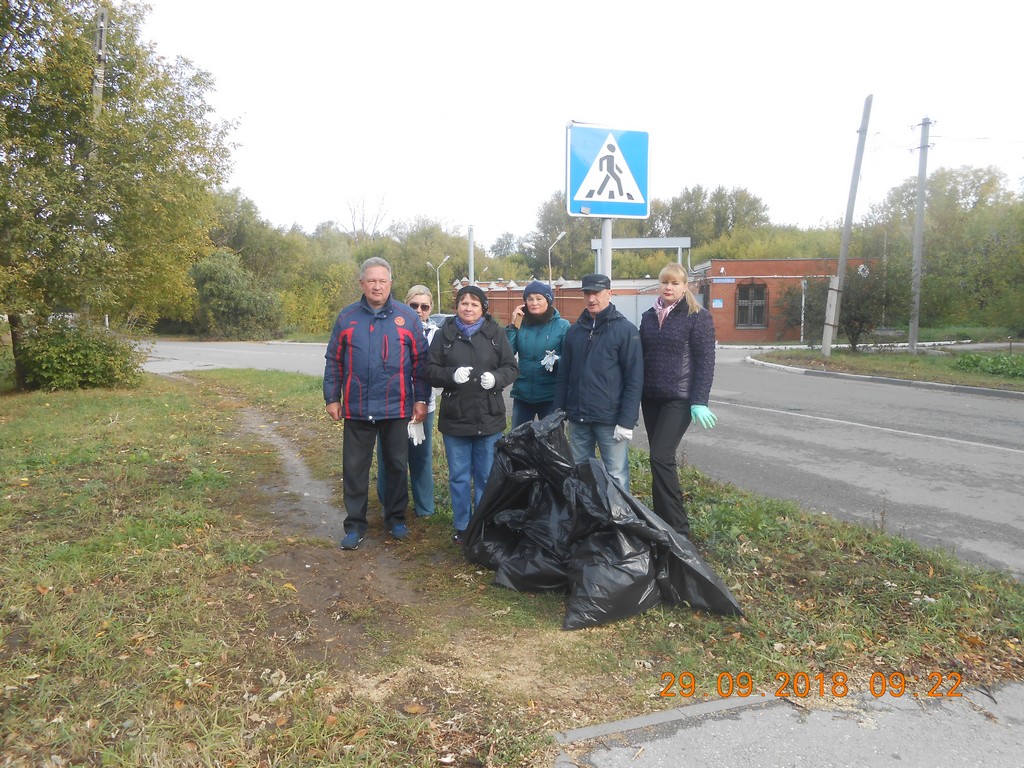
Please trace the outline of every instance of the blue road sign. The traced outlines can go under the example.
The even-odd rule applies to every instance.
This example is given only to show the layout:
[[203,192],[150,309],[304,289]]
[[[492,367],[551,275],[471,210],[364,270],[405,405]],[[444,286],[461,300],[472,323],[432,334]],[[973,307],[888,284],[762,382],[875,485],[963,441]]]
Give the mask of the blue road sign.
[[647,132],[621,130],[591,124],[570,122],[567,126],[566,169],[566,190],[567,212],[570,216],[593,216],[609,218],[648,218],[650,211],[648,190],[649,168],[649,136]]

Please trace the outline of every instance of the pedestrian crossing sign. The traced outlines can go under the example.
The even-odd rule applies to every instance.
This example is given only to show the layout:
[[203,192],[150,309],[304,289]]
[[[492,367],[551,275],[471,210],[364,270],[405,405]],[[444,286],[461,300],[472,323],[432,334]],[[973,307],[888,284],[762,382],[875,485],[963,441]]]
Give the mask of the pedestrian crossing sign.
[[591,216],[611,218],[647,218],[650,213],[648,188],[649,166],[649,136],[647,132],[620,130],[592,124],[570,122],[567,126],[566,163],[566,190],[567,212],[570,216]]

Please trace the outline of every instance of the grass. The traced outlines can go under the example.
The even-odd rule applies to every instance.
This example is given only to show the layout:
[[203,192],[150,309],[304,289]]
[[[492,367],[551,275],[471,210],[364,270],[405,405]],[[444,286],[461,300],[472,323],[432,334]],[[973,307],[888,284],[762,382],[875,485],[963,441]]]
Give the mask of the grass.
[[[0,398],[0,548],[0,755],[11,765],[36,765],[44,754],[56,765],[153,766],[192,765],[533,766],[552,762],[554,731],[718,696],[723,682],[759,696],[793,695],[801,674],[819,689],[801,700],[812,705],[848,689],[865,692],[874,674],[941,675],[939,693],[952,690],[954,673],[970,686],[1024,678],[1024,587],[1006,575],[969,566],[947,553],[713,482],[690,468],[682,470],[697,546],[744,607],[742,619],[660,607],[634,618],[575,632],[560,631],[565,597],[516,593],[490,586],[491,575],[465,563],[447,542],[451,521],[444,482],[437,485],[439,512],[376,566],[396,568],[416,598],[358,604],[346,595],[313,604],[294,603],[311,584],[267,565],[295,553],[335,564],[322,578],[347,578],[340,569],[365,562],[372,550],[346,555],[307,539],[275,536],[267,520],[268,498],[260,488],[282,471],[275,451],[240,426],[240,410],[251,409],[294,441],[315,477],[338,481],[341,429],[324,417],[318,379],[301,374],[224,370],[180,380],[149,378],[141,390],[10,395]],[[336,654],[312,659],[282,627],[312,633],[323,623],[334,633],[357,632],[359,664],[345,667]],[[642,454],[631,453],[635,496],[649,504],[650,480]],[[443,452],[435,440],[437,476],[446,476]],[[353,589],[385,577],[374,570]]]
[[[817,370],[942,383],[952,385],[1024,391],[1024,377],[1006,374],[986,373],[983,365],[957,367],[975,357],[997,362],[1014,362],[1016,369],[1020,369],[1024,346],[1024,342],[1005,349],[981,351],[943,347],[918,349],[918,354],[911,354],[905,349],[883,348],[866,348],[857,352],[834,348],[826,359],[819,350],[797,349],[756,351],[752,356],[760,360],[780,364]],[[1011,366],[1003,365],[1004,370],[1009,370]]]

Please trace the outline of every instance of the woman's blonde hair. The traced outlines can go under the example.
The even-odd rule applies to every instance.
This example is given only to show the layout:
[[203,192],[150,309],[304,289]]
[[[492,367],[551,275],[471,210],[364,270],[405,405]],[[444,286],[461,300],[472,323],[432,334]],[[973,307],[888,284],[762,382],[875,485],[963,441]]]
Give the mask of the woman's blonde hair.
[[666,277],[676,278],[685,285],[684,296],[688,306],[688,314],[692,315],[698,313],[702,308],[694,295],[689,288],[687,271],[683,266],[677,263],[670,263],[663,268],[659,274],[659,282]]
[[405,300],[407,304],[414,296],[421,295],[426,295],[431,298],[431,303],[433,303],[433,296],[431,290],[427,287],[423,285],[413,285],[407,293]]

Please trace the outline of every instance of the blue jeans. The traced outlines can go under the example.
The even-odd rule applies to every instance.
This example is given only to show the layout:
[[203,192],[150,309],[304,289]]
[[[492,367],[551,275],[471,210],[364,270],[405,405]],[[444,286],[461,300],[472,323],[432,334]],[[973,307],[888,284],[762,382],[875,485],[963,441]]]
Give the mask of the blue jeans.
[[553,401],[538,403],[531,403],[516,399],[514,398],[512,412],[512,428],[531,421],[536,417],[542,420],[553,411]]
[[628,493],[629,489],[628,440],[616,441],[614,437],[614,425],[567,422],[569,447],[572,453],[574,462],[578,463],[588,458],[596,458],[595,447],[599,448],[604,467],[613,480],[617,482],[621,489]]
[[[417,446],[409,444],[408,451],[408,463],[414,509],[417,517],[428,517],[434,515],[434,480],[432,462],[432,442],[435,411],[429,411],[423,423],[425,438],[424,442]],[[386,475],[381,443],[378,439],[377,448],[378,469],[377,482],[377,497],[383,501]]]
[[[495,445],[502,433],[487,436],[476,436],[470,437],[443,435],[449,473],[449,486],[455,531],[465,531],[469,524],[473,510],[479,503],[491,471],[495,453]],[[471,503],[471,480],[473,489]]]

